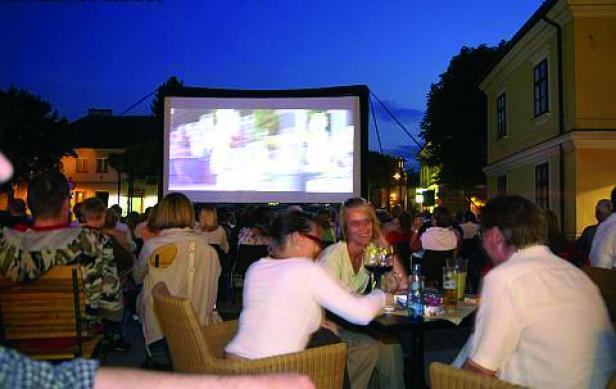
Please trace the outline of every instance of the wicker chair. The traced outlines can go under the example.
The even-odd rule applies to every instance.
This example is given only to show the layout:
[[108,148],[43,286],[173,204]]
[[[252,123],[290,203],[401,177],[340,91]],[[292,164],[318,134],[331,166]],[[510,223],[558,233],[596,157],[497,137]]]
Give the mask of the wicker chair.
[[610,318],[616,329],[616,270],[608,269],[587,266],[582,269],[597,286],[606,304]]
[[524,387],[513,384],[491,377],[487,377],[460,369],[438,362],[434,362],[430,364],[430,377],[432,389],[515,389]]
[[308,375],[317,388],[341,388],[343,383],[346,346],[342,343],[309,349],[296,353],[253,360],[237,360],[223,359],[223,349],[237,331],[237,321],[224,322],[201,327],[189,300],[170,295],[165,283],[158,283],[153,290],[156,312],[169,346],[174,368],[178,372],[226,375],[245,374],[260,374],[284,372],[297,372]]

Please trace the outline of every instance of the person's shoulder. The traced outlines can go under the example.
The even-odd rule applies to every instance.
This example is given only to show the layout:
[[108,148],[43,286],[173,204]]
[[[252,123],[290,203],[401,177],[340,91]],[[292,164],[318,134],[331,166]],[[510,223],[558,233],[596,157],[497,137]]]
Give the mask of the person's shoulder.
[[342,257],[342,250],[346,248],[346,241],[340,241],[330,245],[323,250],[319,256],[319,262],[323,263],[324,262],[330,262],[340,260]]

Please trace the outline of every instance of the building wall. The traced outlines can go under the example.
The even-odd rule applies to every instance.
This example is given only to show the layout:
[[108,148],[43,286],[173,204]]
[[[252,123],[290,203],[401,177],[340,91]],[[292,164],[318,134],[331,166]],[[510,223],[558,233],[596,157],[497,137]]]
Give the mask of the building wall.
[[[555,29],[543,22],[539,22],[502,60],[482,86],[487,96],[488,106],[488,164],[494,163],[520,151],[554,137],[558,135],[557,53]],[[548,84],[549,94],[548,101],[549,109],[547,113],[535,118],[533,111],[533,68],[545,58],[548,60]],[[497,120],[496,99],[502,92],[506,93],[507,103],[507,137],[497,138]]]
[[574,128],[581,129],[616,129],[616,15],[605,14],[599,17],[580,17],[575,19],[575,55],[575,74],[576,106]]
[[594,148],[586,149],[579,149],[575,151],[576,157],[576,202],[577,206],[576,211],[577,233],[580,234],[584,227],[596,223],[594,212],[597,201],[605,198],[609,199],[611,191],[616,185],[616,147],[601,149]]

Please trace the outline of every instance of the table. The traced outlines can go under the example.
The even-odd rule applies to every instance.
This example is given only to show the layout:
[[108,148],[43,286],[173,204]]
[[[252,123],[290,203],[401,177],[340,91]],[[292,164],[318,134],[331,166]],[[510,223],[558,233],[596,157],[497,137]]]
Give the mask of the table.
[[[397,314],[385,314],[376,318],[370,323],[370,327],[378,331],[388,334],[395,334],[399,336],[401,343],[410,337],[411,362],[412,374],[412,388],[423,388],[426,386],[425,381],[424,340],[424,334],[427,332],[440,329],[455,328],[455,324],[449,321],[442,319],[432,319],[414,318],[409,316]],[[474,314],[475,308],[462,313],[466,316],[460,322],[459,326],[462,327],[472,326],[474,322]]]

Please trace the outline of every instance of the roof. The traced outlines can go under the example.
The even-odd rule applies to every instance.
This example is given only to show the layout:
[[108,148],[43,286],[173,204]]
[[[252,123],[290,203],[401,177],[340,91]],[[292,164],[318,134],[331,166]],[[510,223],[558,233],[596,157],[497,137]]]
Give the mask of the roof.
[[476,84],[479,85],[489,76],[492,71],[522,38],[525,34],[535,26],[547,13],[559,0],[545,0],[539,8],[535,12],[507,43],[504,50],[494,61],[489,67]]
[[71,132],[73,141],[71,146],[74,148],[96,148],[101,149],[122,148],[141,143],[145,141],[155,139],[162,131],[162,129],[157,128],[154,117],[150,116],[86,116],[70,123]]

